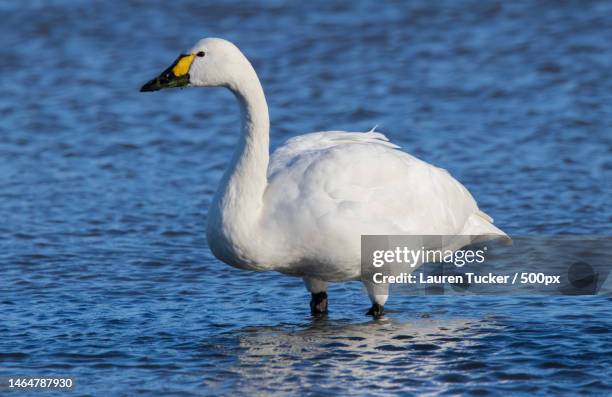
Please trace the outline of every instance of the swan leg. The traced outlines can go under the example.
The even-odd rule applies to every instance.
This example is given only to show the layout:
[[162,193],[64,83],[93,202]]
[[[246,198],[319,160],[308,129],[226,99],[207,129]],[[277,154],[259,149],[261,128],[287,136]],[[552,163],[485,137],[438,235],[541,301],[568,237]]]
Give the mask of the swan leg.
[[370,315],[376,318],[381,317],[384,312],[384,305],[388,299],[389,289],[389,284],[385,283],[376,284],[369,282],[364,282],[364,286],[366,287],[369,297],[372,303],[372,306],[365,315]]
[[311,299],[310,306],[312,314],[320,314],[327,313],[328,309],[327,290],[328,283],[324,281],[312,278],[304,278],[304,282],[306,287],[311,294]]

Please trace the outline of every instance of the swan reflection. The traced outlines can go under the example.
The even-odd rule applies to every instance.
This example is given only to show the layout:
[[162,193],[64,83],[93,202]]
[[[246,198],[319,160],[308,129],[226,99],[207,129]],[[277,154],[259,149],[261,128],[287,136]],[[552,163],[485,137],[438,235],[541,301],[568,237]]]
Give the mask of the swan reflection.
[[[443,319],[421,318],[407,322],[387,317],[378,320],[360,323],[322,318],[316,318],[306,324],[256,327],[247,327],[233,333],[235,361],[226,370],[234,374],[237,382],[252,389],[256,384],[257,390],[244,390],[255,394],[269,390],[290,390],[297,387],[314,387],[329,392],[342,383],[343,390],[350,388],[375,387],[373,393],[398,389],[405,390],[411,386],[422,388],[434,384],[436,378],[445,373],[456,371],[449,363],[464,364],[468,361],[475,368],[479,366],[470,350],[479,339],[491,332],[498,332],[501,327],[494,319]],[[219,380],[210,379],[205,383],[211,385]]]

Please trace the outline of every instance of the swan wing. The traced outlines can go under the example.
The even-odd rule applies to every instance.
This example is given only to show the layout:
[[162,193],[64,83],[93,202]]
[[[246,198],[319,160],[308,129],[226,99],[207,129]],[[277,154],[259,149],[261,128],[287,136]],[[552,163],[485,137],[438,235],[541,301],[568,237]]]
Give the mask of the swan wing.
[[286,254],[300,260],[304,258],[316,258],[316,262],[334,263],[337,270],[345,263],[345,270],[354,269],[354,261],[358,259],[361,234],[455,235],[460,234],[507,236],[492,224],[492,219],[480,210],[470,192],[445,170],[431,165],[401,150],[380,133],[319,132],[300,136],[290,140],[272,155],[268,175],[268,185],[264,198],[263,222],[269,237],[275,235],[274,245],[282,244]]
[[341,145],[356,143],[379,145],[385,146],[391,148],[398,148],[400,147],[390,142],[384,134],[372,131],[364,132],[324,131],[326,132],[315,132],[297,136],[288,140],[280,147],[275,151],[271,157],[268,172],[268,177],[279,171],[286,169],[288,165],[302,154],[313,151],[323,150]]

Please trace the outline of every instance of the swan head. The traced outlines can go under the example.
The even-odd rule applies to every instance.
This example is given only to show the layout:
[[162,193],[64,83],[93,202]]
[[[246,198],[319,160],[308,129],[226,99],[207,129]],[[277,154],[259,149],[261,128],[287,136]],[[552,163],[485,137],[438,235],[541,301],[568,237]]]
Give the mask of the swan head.
[[231,86],[235,84],[245,66],[250,64],[238,48],[229,41],[217,38],[206,38],[199,41],[188,51],[180,55],[165,71],[142,86],[141,92],[157,91],[166,88],[180,88],[190,86],[212,87],[221,86]]

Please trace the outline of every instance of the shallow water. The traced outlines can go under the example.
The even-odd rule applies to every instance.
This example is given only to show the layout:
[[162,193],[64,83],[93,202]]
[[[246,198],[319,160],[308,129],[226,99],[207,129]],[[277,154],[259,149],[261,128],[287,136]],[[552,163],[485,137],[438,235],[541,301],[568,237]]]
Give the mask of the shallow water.
[[612,55],[608,38],[612,36],[612,4],[605,2],[435,2],[389,3],[384,7],[369,1],[311,6],[273,1],[260,5],[231,2],[99,2],[44,1],[0,3],[1,33],[0,161],[0,375],[74,376],[77,394],[167,395],[304,393],[377,394],[547,394],[612,394],[612,299],[608,297],[391,297],[386,318],[374,323],[363,315],[369,304],[358,283],[334,285],[330,291],[331,312],[327,319],[311,319],[302,281],[277,275],[240,272],[213,259],[205,241],[205,220],[211,196],[232,151],[238,129],[238,110],[232,95],[222,90],[185,90],[142,95],[137,89],[202,36],[222,36],[236,42],[253,61],[268,95],[274,146],[295,134],[322,129],[369,130],[374,125],[411,153],[447,169],[470,189],[484,210],[508,233],[516,235],[610,235],[612,162]]

